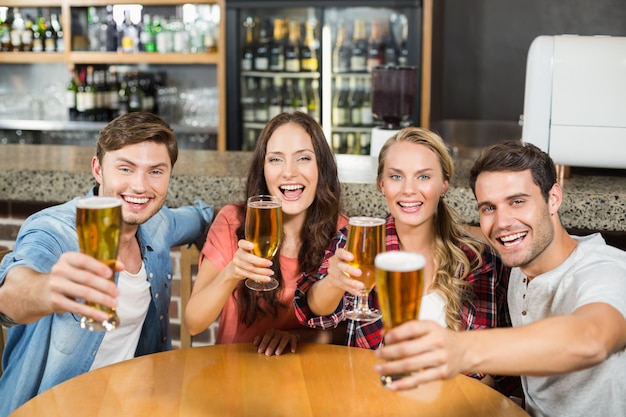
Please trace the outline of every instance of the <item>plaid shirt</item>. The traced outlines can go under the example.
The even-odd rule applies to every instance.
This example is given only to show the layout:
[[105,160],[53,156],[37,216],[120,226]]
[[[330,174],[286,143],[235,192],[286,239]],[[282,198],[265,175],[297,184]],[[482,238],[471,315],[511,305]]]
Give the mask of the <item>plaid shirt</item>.
[[[510,269],[503,265],[500,259],[489,245],[484,245],[481,266],[473,271],[464,279],[472,284],[473,298],[462,306],[461,317],[462,328],[466,330],[474,330],[497,327],[511,327],[507,303],[507,291]],[[326,316],[317,316],[312,313],[308,305],[306,294],[312,285],[326,276],[328,272],[329,260],[337,249],[345,247],[347,235],[347,227],[343,227],[334,237],[326,251],[324,260],[316,274],[304,274],[299,278],[294,299],[296,315],[301,323],[312,328],[332,329],[345,319],[344,310],[352,309],[356,298],[351,294],[346,292],[333,314]],[[373,349],[379,348],[381,341],[382,320],[371,322],[348,321],[345,345]],[[386,251],[399,251],[400,247],[394,218],[389,214],[386,224]],[[369,295],[369,307],[380,309],[375,286]],[[476,257],[465,245],[461,247],[471,263]],[[469,376],[481,379],[485,375],[473,374]]]

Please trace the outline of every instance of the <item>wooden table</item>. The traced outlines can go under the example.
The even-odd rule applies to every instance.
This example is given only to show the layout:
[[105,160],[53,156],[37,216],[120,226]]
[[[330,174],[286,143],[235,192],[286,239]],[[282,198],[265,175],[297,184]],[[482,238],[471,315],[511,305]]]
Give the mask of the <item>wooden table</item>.
[[373,367],[377,360],[372,350],[331,345],[300,345],[297,354],[268,357],[257,353],[252,344],[235,344],[175,350],[137,358],[93,371],[64,382],[34,398],[15,411],[12,417],[29,416],[97,417],[146,416],[188,417],[201,416],[251,416],[258,417],[291,416],[303,417],[314,416],[456,416],[514,417],[528,415],[512,401],[474,379],[462,375],[450,380],[424,385],[407,392],[391,392],[382,387]]

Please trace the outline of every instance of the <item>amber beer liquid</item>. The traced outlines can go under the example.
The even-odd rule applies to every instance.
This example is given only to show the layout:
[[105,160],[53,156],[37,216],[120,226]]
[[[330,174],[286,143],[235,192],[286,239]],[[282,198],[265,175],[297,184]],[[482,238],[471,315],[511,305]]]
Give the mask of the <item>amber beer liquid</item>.
[[[101,261],[111,268],[114,273],[111,279],[114,280],[115,272],[115,263],[117,258],[122,220],[121,201],[113,197],[99,197],[95,196],[79,199],[76,205],[76,226],[79,246],[82,253],[89,255]],[[88,305],[108,313],[110,317],[102,323],[87,317],[81,318],[81,327],[90,330],[111,330],[119,326],[119,320],[114,309],[97,304],[87,302]]]
[[258,256],[263,258],[270,259],[274,256],[278,249],[282,235],[282,209],[280,203],[276,203],[272,201],[253,201],[248,203],[248,208],[246,217],[245,228],[246,239],[254,243],[253,253]]
[[351,217],[349,221],[348,234],[345,249],[354,255],[353,261],[348,264],[361,269],[362,273],[361,277],[351,277],[364,283],[365,289],[369,292],[375,284],[375,266],[374,262],[376,255],[385,250],[385,219],[366,217]]
[[[394,327],[408,321],[418,319],[423,291],[423,271],[425,264],[424,256],[416,253],[400,251],[384,252],[377,256],[375,261],[376,269],[376,281],[378,296],[382,313],[382,319],[385,330],[389,330]],[[399,379],[407,375],[390,375],[381,377],[382,384],[387,386],[394,380]]]

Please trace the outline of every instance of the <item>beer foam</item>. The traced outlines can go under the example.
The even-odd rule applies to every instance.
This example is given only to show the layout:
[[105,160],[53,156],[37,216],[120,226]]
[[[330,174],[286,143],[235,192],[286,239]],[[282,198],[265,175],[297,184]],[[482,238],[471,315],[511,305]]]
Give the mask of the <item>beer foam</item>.
[[384,224],[386,220],[382,218],[370,217],[356,216],[358,217],[349,217],[349,225],[356,226],[378,226]]
[[425,259],[423,255],[417,253],[404,251],[390,251],[378,254],[375,258],[375,264],[376,268],[388,271],[403,272],[407,272],[422,269],[425,265]]
[[115,197],[95,196],[90,197],[78,198],[76,205],[77,208],[88,209],[97,209],[110,208],[114,207],[121,206],[121,200]]

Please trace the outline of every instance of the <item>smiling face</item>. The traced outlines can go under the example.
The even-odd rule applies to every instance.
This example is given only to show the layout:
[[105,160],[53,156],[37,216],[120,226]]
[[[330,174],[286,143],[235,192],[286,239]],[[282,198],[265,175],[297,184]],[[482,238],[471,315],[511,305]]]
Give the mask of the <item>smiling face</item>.
[[92,161],[92,171],[94,176],[99,184],[99,195],[119,198],[123,201],[122,208],[124,224],[135,226],[144,223],[161,209],[165,202],[172,169],[169,154],[165,145],[150,141],[125,146],[119,150],[106,152],[102,159],[102,164],[95,156]]
[[504,171],[491,172],[487,171],[481,173],[477,176],[475,191],[479,212],[481,229],[491,245],[496,249],[505,264],[511,267],[520,266],[528,276],[535,276],[542,272],[537,266],[549,264],[554,252],[551,249],[555,234],[555,228],[558,221],[557,212],[561,202],[561,190],[557,183],[553,186],[548,196],[548,203],[543,197],[539,187],[534,183],[530,170],[520,172]]
[[282,199],[282,207],[284,214],[294,216],[305,213],[315,199],[318,182],[318,166],[311,138],[305,130],[297,124],[289,122],[277,128],[272,134],[267,144],[264,166],[265,179],[269,193]]
[[441,164],[436,154],[425,145],[405,141],[393,144],[388,150],[380,177],[379,186],[386,199],[390,214],[394,217],[397,226],[406,225],[416,227],[424,225],[429,228],[433,226],[440,198],[448,190],[449,182],[445,180]]

